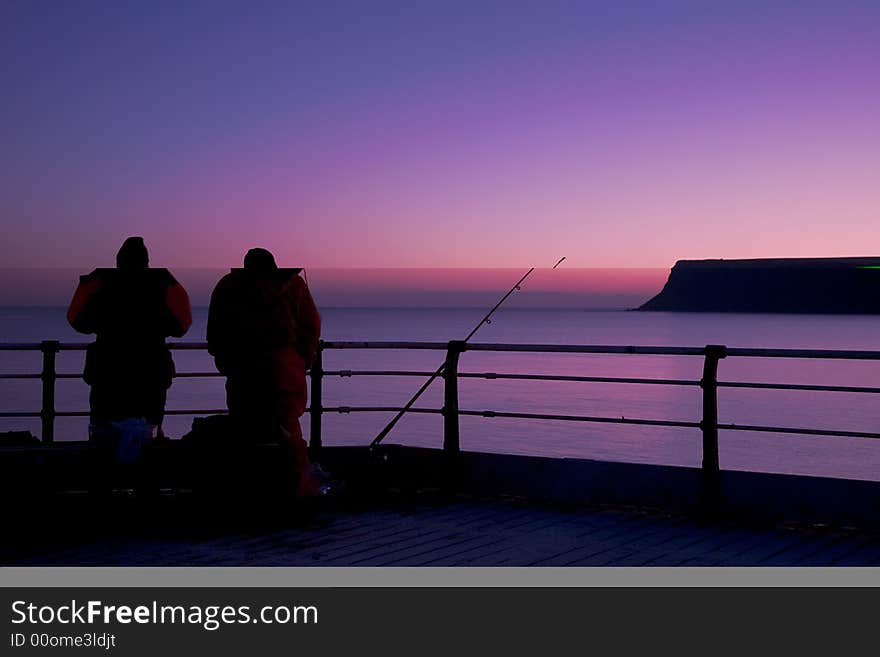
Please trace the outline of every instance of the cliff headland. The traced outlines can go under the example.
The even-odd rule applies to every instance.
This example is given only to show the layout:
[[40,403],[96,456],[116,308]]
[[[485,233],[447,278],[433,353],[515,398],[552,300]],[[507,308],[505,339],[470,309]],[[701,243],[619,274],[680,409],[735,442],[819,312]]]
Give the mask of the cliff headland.
[[684,260],[676,262],[662,291],[636,310],[658,311],[847,314],[880,314],[880,257],[852,258],[717,260]]

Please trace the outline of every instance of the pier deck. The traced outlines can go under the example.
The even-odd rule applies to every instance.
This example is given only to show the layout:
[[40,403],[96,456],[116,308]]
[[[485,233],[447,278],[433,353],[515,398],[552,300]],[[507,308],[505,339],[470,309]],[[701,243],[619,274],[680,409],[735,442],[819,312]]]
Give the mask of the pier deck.
[[456,497],[443,500],[412,498],[394,501],[388,499],[358,508],[336,508],[268,526],[232,529],[197,528],[180,518],[158,533],[152,523],[115,522],[113,517],[87,531],[57,533],[49,530],[16,544],[8,533],[0,550],[0,562],[5,565],[246,566],[766,566],[860,566],[880,564],[880,536],[819,527],[779,525],[749,528],[722,521],[701,522],[692,517],[655,511],[536,504],[521,500]]
[[[40,438],[11,436],[0,452],[0,483],[9,511],[23,523],[17,528],[6,519],[0,546],[0,564],[149,565],[868,565],[880,563],[880,482],[722,469],[720,432],[744,432],[880,440],[873,426],[862,430],[719,423],[718,390],[733,388],[880,395],[877,386],[776,382],[718,381],[718,361],[727,358],[880,361],[880,351],[616,345],[482,344],[455,342],[322,342],[310,373],[310,450],[331,473],[358,489],[358,506],[343,505],[303,522],[285,508],[272,528],[232,529],[226,521],[207,524],[179,498],[140,519],[125,506],[109,510],[68,503],[71,491],[99,490],[107,487],[206,492],[215,485],[236,495],[278,475],[273,447],[245,441],[230,445],[173,441],[155,443],[143,453],[134,474],[119,471],[86,444],[55,440],[55,418],[88,416],[88,410],[56,410],[55,385],[58,378],[80,378],[78,373],[56,371],[55,360],[58,352],[84,350],[88,345],[51,342],[0,345],[0,350],[42,353],[42,371],[0,373],[0,378],[41,380],[41,409],[1,411],[0,418],[40,418]],[[324,377],[379,376],[436,376],[431,372],[391,370],[323,370],[321,355],[326,350],[399,350],[445,352],[442,408],[412,408],[408,411],[443,416],[442,450],[372,442],[350,447],[323,444],[322,417],[330,413],[401,413],[408,407],[326,406],[321,395]],[[673,428],[701,433],[702,455],[699,468],[463,451],[458,423],[462,416]],[[594,416],[587,408],[562,414],[459,408],[459,378],[691,387],[702,396],[702,414],[689,419]],[[703,359],[700,380],[533,373],[458,371],[458,359],[464,352],[699,357]],[[415,496],[368,505],[359,495],[361,491],[454,491],[462,496],[439,500]],[[174,408],[166,413],[199,417],[223,413],[223,409]],[[205,350],[205,343],[174,343],[174,350]],[[178,372],[178,377],[217,377],[217,372]],[[695,511],[717,519],[708,524],[695,521]],[[743,518],[747,524],[718,519]]]

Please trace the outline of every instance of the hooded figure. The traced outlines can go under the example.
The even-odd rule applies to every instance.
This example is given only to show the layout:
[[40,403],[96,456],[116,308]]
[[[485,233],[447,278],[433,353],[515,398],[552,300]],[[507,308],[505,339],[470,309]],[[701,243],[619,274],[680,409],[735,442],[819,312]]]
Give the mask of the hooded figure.
[[208,350],[214,357],[219,372],[226,376],[227,405],[233,422],[250,435],[280,443],[287,448],[294,472],[298,478],[298,494],[305,496],[317,494],[318,483],[313,476],[299,421],[306,409],[307,401],[306,371],[311,364],[317,350],[320,332],[320,317],[306,284],[299,275],[300,269],[279,269],[271,253],[264,249],[252,249],[245,255],[243,269],[234,269],[220,280],[212,293],[207,330]]
[[128,237],[118,251],[116,269],[97,269],[81,278],[67,313],[67,318],[72,327],[80,333],[96,333],[96,340],[87,350],[83,379],[90,385],[90,422],[97,427],[110,422],[118,422],[130,418],[143,418],[161,431],[166,395],[174,373],[173,360],[164,339],[169,336],[182,337],[192,323],[190,304],[187,293],[167,270],[149,268],[148,253],[142,237]]

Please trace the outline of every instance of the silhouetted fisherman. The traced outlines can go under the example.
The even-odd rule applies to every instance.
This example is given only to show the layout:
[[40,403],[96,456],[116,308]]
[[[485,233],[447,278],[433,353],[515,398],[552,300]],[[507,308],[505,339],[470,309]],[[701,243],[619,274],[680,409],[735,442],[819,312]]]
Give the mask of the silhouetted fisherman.
[[131,418],[143,418],[160,433],[167,393],[174,373],[173,359],[164,339],[170,336],[179,337],[184,335],[192,323],[190,303],[186,291],[165,268],[149,268],[148,253],[142,237],[128,237],[118,251],[116,269],[97,269],[81,278],[67,313],[68,322],[78,333],[96,333],[96,341],[88,347],[83,377],[90,386],[90,421],[96,428]]
[[300,269],[278,269],[273,255],[265,249],[256,248],[246,252],[243,269],[234,269],[220,280],[212,293],[207,330],[208,350],[214,357],[218,369],[226,378],[227,404],[235,430],[258,440],[277,441],[289,450],[288,456],[298,480],[297,496],[308,497],[320,494],[320,482],[310,464],[299,421],[306,409],[307,399],[306,372],[317,352],[320,330],[320,316],[304,280],[299,275]]

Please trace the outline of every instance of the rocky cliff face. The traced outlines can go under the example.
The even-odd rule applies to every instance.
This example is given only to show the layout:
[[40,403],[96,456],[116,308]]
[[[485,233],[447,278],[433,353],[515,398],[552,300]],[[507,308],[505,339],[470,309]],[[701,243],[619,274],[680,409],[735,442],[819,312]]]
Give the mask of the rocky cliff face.
[[637,310],[650,311],[801,313],[834,314],[880,314],[880,257],[872,258],[775,259],[677,261],[662,291]]

